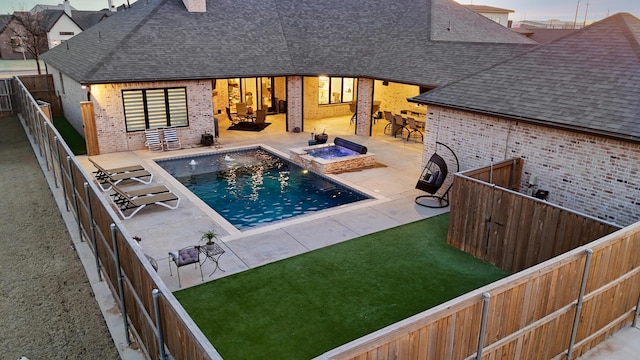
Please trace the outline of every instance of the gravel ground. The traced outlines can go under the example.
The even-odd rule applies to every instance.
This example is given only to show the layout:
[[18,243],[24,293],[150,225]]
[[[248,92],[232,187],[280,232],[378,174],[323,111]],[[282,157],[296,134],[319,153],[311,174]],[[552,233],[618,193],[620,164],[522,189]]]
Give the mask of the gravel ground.
[[73,248],[71,240],[39,165],[22,127],[15,116],[0,116],[0,229],[0,320],[0,359],[17,359],[23,355],[31,360],[40,359],[118,359],[119,355],[108,331],[79,258]]

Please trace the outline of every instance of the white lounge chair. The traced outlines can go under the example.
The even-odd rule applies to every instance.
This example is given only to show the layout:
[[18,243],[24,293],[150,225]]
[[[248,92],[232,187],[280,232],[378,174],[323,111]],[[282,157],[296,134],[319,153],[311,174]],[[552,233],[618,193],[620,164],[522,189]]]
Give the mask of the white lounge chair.
[[127,180],[132,180],[137,181],[143,184],[150,184],[153,178],[153,175],[144,169],[144,167],[137,165],[125,167],[109,169],[104,168],[91,159],[88,160],[96,167],[95,178],[98,185],[102,191],[108,191],[115,185]]
[[[124,219],[130,219],[141,210],[148,205],[159,205],[173,210],[174,209],[178,208],[180,201],[179,197],[175,194],[171,192],[165,192],[153,194],[147,194],[139,196],[131,196],[116,185],[114,185],[113,188],[117,194],[116,198],[118,199],[113,201],[118,211],[123,218]],[[125,211],[134,210],[126,216]],[[174,206],[167,203],[171,202],[176,201]]]

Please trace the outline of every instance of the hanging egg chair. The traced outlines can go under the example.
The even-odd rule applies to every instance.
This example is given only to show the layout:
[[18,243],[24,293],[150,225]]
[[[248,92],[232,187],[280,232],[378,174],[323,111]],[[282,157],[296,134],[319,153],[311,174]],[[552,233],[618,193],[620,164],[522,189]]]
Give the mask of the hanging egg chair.
[[415,188],[429,193],[429,195],[420,195],[415,198],[415,203],[422,206],[432,208],[442,208],[449,205],[449,201],[448,194],[452,186],[452,182],[447,188],[445,192],[440,195],[436,195],[443,185],[448,176],[449,170],[446,162],[442,156],[438,154],[437,150],[438,144],[449,150],[455,159],[456,163],[456,168],[455,172],[459,172],[459,162],[457,156],[450,147],[440,142],[436,142],[436,152],[430,158],[425,166]]

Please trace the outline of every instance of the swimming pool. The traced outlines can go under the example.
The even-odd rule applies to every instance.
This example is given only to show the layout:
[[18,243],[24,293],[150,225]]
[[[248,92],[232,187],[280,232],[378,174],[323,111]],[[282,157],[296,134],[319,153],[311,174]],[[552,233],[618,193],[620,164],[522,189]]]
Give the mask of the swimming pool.
[[261,148],[252,149],[156,161],[159,165],[213,209],[238,229],[243,230],[359,201],[369,199],[367,195],[312,172]]

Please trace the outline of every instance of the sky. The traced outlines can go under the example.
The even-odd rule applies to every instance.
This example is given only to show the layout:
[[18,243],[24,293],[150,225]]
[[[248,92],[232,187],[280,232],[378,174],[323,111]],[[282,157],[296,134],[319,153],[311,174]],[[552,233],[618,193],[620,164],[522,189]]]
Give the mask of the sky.
[[[459,3],[466,4],[484,5],[514,10],[509,17],[513,22],[524,20],[548,20],[553,18],[572,22],[576,16],[576,7],[578,10],[577,22],[583,22],[586,14],[588,22],[605,18],[608,14],[612,15],[619,12],[628,12],[640,18],[640,0],[455,0]],[[64,0],[0,0],[0,14],[9,14],[16,10],[30,10],[35,4],[46,4],[53,5],[60,4]],[[99,10],[108,7],[108,0],[70,0],[71,5],[78,10]],[[113,0],[114,5],[118,6],[124,4],[127,0]],[[130,0],[131,4],[135,1]]]

